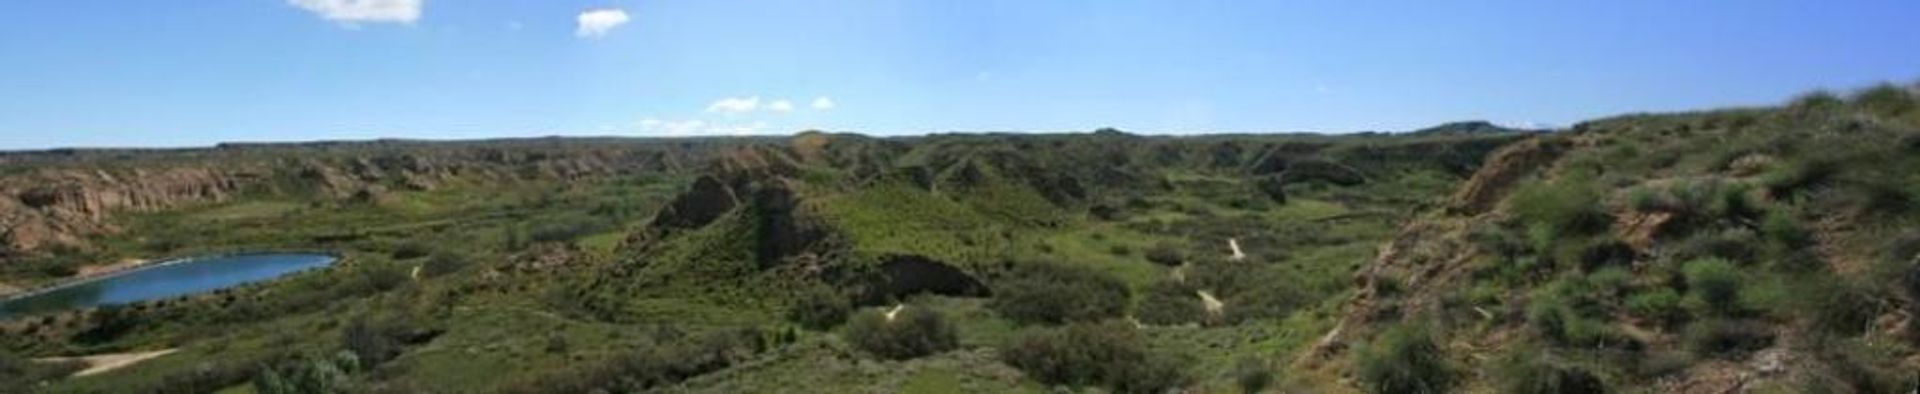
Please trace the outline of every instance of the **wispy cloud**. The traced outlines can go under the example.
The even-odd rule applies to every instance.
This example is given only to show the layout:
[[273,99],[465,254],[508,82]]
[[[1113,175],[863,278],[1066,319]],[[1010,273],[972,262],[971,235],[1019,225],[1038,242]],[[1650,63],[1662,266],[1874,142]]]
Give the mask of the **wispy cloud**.
[[313,13],[324,19],[341,23],[346,26],[353,27],[360,23],[412,23],[420,18],[424,0],[288,0],[288,4]]
[[756,96],[749,97],[737,98],[732,97],[719,99],[710,104],[706,109],[707,112],[731,114],[736,114],[754,111],[760,107],[760,98]]
[[787,113],[792,112],[795,108],[794,104],[790,101],[783,99],[775,100],[769,103],[767,107],[767,110],[779,113]]
[[740,135],[757,133],[767,130],[769,126],[767,122],[759,121],[740,123],[723,123],[709,122],[697,119],[681,120],[666,120],[654,118],[646,118],[636,123],[642,134],[674,136],[713,135]]
[[820,96],[812,101],[811,106],[813,109],[822,111],[831,110],[837,107],[836,102],[830,98],[825,96]]
[[612,29],[630,21],[630,17],[624,10],[615,8],[589,10],[581,13],[576,17],[577,23],[576,36],[584,38],[596,38],[605,36]]

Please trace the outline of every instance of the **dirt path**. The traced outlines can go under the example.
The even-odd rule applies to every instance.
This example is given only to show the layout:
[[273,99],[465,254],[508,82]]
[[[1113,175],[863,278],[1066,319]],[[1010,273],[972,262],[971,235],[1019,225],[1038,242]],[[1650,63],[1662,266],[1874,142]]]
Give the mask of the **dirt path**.
[[92,264],[83,266],[78,268],[76,278],[87,278],[94,277],[116,273],[140,267],[153,262],[149,260],[134,258],[128,258],[114,263],[104,264]]
[[87,368],[75,373],[73,377],[79,377],[92,375],[110,371],[169,354],[179,349],[165,349],[154,351],[104,354],[76,357],[62,357],[35,359],[40,362],[61,362],[78,361],[85,364]]
[[1221,301],[1208,291],[1204,290],[1200,290],[1195,292],[1201,299],[1206,310],[1211,315],[1218,316],[1223,312],[1224,306],[1224,302]]
[[1230,238],[1228,243],[1231,250],[1230,260],[1237,261],[1245,259],[1246,257],[1237,241],[1237,238]]

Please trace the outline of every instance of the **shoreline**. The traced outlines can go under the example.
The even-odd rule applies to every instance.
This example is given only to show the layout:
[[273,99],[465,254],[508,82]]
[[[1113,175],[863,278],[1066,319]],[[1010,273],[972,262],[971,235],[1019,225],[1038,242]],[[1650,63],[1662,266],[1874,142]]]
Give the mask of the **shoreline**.
[[10,302],[112,277],[191,261],[225,257],[262,254],[310,254],[331,256],[337,263],[342,257],[340,253],[308,250],[260,250],[256,251],[210,253],[186,257],[175,257],[154,260],[135,258],[127,259],[117,263],[95,266],[81,267],[76,275],[63,278],[39,286],[27,287],[13,287],[9,285],[0,285],[21,290],[13,293],[0,293],[0,303]]

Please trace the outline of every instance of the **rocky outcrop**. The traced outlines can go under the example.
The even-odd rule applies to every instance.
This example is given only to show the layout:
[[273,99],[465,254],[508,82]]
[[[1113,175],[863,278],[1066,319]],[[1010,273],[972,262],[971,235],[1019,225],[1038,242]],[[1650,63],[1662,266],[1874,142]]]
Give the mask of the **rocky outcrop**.
[[794,177],[799,174],[799,165],[786,153],[770,147],[748,147],[725,152],[715,159],[707,175],[699,176],[688,190],[677,196],[657,213],[644,230],[630,235],[626,243],[642,250],[650,248],[652,243],[677,233],[706,227],[727,220],[746,221],[726,223],[746,225],[753,233],[752,249],[758,267],[769,268],[796,260],[818,260],[831,251],[832,234],[825,224],[806,211]]
[[229,144],[209,149],[150,150],[67,150],[0,154],[0,203],[0,265],[11,256],[39,253],[56,246],[85,247],[90,236],[117,231],[113,224],[120,213],[163,211],[230,200],[243,193],[379,204],[398,192],[435,190],[454,185],[484,185],[528,181],[571,181],[619,175],[687,169],[682,163],[710,159],[722,149],[753,144],[756,140],[680,142],[605,139],[534,140],[445,142],[374,141],[297,144]]
[[95,170],[91,171],[72,169],[46,170],[0,179],[0,240],[7,251],[27,251],[54,246],[79,246],[86,234],[112,230],[107,220],[115,212],[154,212],[192,204],[225,200],[240,189],[242,185],[258,178],[258,174],[203,168],[163,168],[165,169]]
[[798,257],[818,258],[831,237],[826,225],[802,211],[799,198],[788,181],[777,179],[769,179],[761,182],[753,188],[751,206],[753,210],[754,226],[757,238],[755,255],[760,268],[769,268]]
[[652,225],[663,230],[690,229],[704,226],[737,207],[739,203],[731,187],[710,174],[697,178],[690,189],[676,197],[656,215]]
[[1563,139],[1533,138],[1498,149],[1452,198],[1451,207],[1454,212],[1471,215],[1485,212],[1491,209],[1510,192],[1512,188],[1527,176],[1553,163],[1567,147]]

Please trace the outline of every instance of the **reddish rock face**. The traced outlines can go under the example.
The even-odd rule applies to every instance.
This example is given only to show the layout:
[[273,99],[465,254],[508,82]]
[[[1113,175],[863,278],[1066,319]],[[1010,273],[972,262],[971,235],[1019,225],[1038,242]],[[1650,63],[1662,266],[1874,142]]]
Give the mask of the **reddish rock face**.
[[225,201],[246,191],[360,202],[377,202],[393,190],[432,191],[456,179],[472,184],[534,180],[578,180],[623,174],[681,170],[681,163],[710,159],[723,144],[690,148],[673,144],[608,141],[502,141],[445,143],[377,142],[342,142],[278,145],[236,145],[217,148],[151,151],[128,150],[24,152],[0,155],[0,226],[0,265],[10,256],[35,253],[57,246],[83,246],[89,236],[116,231],[111,220],[117,213],[154,212]]
[[110,172],[103,170],[56,169],[35,171],[28,174],[0,179],[0,240],[9,252],[30,251],[58,245],[78,246],[83,235],[113,230],[106,221],[115,212],[150,212],[175,208],[186,204],[222,201],[238,190],[241,183],[228,171],[191,167],[159,169],[135,169]]
[[1452,199],[1452,208],[1457,212],[1471,215],[1488,211],[1509,192],[1511,188],[1526,176],[1540,170],[1557,160],[1565,147],[1563,143],[1535,138],[1516,143],[1495,151],[1482,167],[1459,190]]

